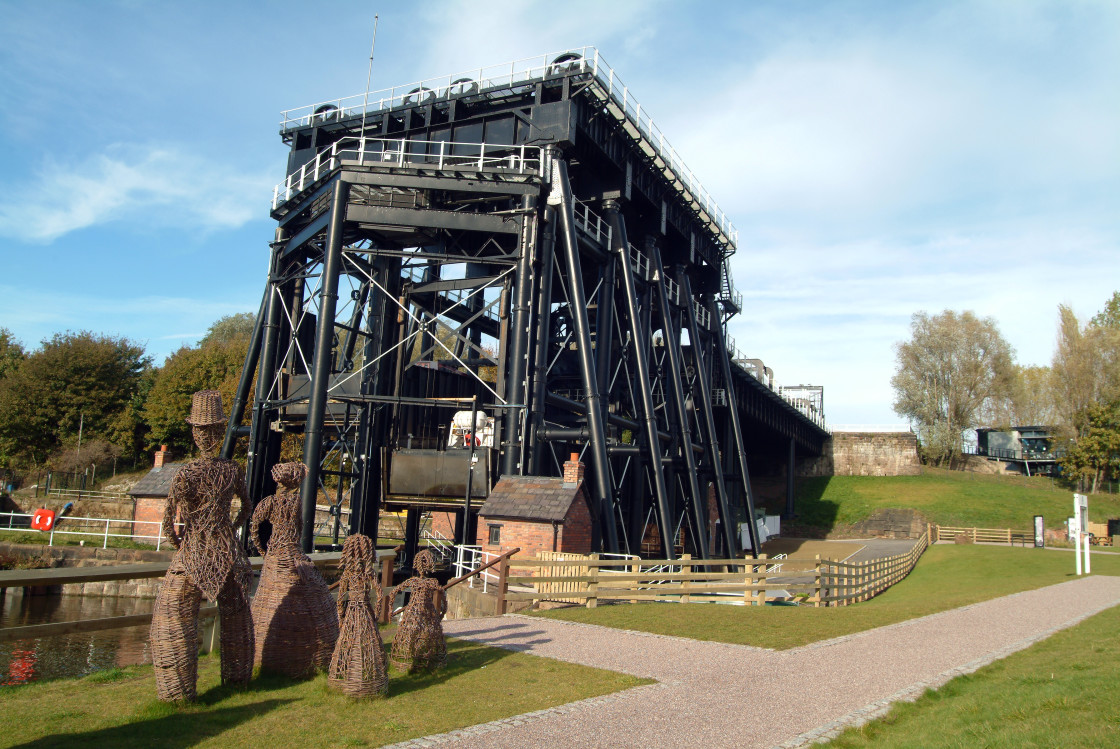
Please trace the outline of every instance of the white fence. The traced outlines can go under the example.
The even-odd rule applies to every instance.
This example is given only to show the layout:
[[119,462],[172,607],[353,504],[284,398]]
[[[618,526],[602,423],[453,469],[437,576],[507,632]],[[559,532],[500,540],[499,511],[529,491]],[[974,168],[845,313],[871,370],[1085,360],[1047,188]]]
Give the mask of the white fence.
[[[29,527],[33,514],[8,512],[0,514],[0,531],[39,533],[48,534],[48,545],[53,547],[55,535],[64,536],[86,536],[102,539],[102,548],[107,548],[110,538],[119,538],[141,543],[148,542],[153,544],[158,551],[165,539],[163,534],[162,523],[158,521],[138,521],[113,518],[96,518],[67,516],[58,518],[50,531],[42,531]],[[59,529],[59,523],[81,523],[87,527],[95,527],[100,524],[104,525],[103,530],[73,530]],[[125,525],[129,527],[129,533],[110,532],[112,524]],[[155,526],[155,529],[147,528],[148,533],[139,533],[137,526]],[[178,522],[177,529],[181,529],[184,525]],[[25,521],[17,522],[16,518],[25,518]]]

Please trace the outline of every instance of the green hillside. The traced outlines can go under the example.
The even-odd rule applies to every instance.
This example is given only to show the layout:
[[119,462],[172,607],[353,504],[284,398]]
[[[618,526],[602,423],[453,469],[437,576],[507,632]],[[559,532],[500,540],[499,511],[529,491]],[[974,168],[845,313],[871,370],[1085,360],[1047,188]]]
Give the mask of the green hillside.
[[[795,525],[827,530],[858,522],[881,508],[904,507],[917,509],[931,522],[943,525],[994,528],[1030,529],[1035,514],[1043,514],[1047,528],[1058,528],[1072,512],[1072,491],[1054,487],[1046,477],[1032,479],[923,468],[923,475],[886,477],[844,476],[799,479],[797,488]],[[1120,494],[1095,494],[1089,500],[1091,520],[1099,522],[1120,516]]]

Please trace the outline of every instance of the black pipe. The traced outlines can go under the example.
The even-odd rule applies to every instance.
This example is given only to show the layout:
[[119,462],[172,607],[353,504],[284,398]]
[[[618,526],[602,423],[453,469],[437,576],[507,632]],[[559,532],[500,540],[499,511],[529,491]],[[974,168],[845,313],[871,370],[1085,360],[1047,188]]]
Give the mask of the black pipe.
[[[507,381],[507,402],[511,404],[524,405],[527,391],[530,298],[532,285],[532,263],[536,241],[536,197],[524,196],[522,205],[524,209],[514,292],[508,360],[509,364],[509,375]],[[507,475],[521,473],[523,466],[523,446],[524,436],[521,429],[523,414],[521,409],[509,408],[505,411],[504,442],[501,458],[501,473]]]
[[[669,369],[670,391],[678,420],[682,446],[692,444],[691,428],[687,411],[681,360],[680,334],[667,296],[665,272],[658,248],[649,254],[657,275],[655,286],[662,319],[662,328]],[[686,476],[693,512],[693,546],[703,560],[710,557],[702,530],[706,527],[706,496],[701,493],[696,460],[694,452],[687,449],[681,449],[686,465]]]
[[[728,398],[728,409],[734,441],[740,480],[744,488],[743,499],[747,516],[748,531],[752,546],[751,553],[753,557],[757,557],[759,550],[759,541],[755,519],[753,493],[750,480],[743,434],[741,428],[730,364],[722,325],[717,324],[712,327],[715,338],[715,357],[720,364]],[[714,298],[708,301],[708,310],[714,321],[719,319]]]
[[658,426],[651,388],[651,374],[648,357],[651,341],[643,333],[639,311],[633,270],[630,264],[628,238],[624,221],[615,202],[609,201],[604,204],[605,216],[612,230],[612,250],[618,256],[622,274],[622,282],[633,349],[644,427],[642,431],[650,458],[649,464],[657,509],[657,520],[664,559],[674,559],[673,536],[675,521],[663,469]]
[[613,554],[619,551],[617,530],[614,516],[609,459],[606,449],[606,433],[595,365],[592,355],[586,296],[583,284],[573,209],[573,201],[566,162],[556,154],[554,163],[556,167],[553,188],[558,191],[561,202],[559,214],[569,280],[569,299],[576,335],[581,375],[586,395],[588,425],[591,430],[590,447],[594,462],[595,473],[594,490],[599,508],[599,527],[605,534],[605,550]]
[[263,334],[262,324],[270,294],[271,282],[267,280],[254,325],[253,332],[243,365],[238,385],[231,408],[223,444],[219,455],[223,460],[232,458],[237,436],[242,419],[242,413],[252,385],[253,375],[257,367]]
[[732,519],[728,503],[728,496],[720,461],[720,453],[717,428],[715,423],[711,405],[710,374],[704,355],[693,299],[690,280],[683,269],[679,269],[676,277],[684,300],[690,340],[690,346],[696,371],[695,380],[699,394],[694,393],[694,401],[700,400],[700,412],[707,437],[708,463],[712,469],[716,495],[717,508],[722,526],[729,556],[735,557],[739,550],[739,542],[734,531]]
[[795,478],[796,456],[796,440],[792,435],[789,439],[789,446],[787,470],[786,505],[785,512],[786,520],[793,519],[794,513]]
[[335,184],[327,233],[327,246],[320,286],[320,300],[316,336],[316,346],[309,385],[310,393],[305,434],[303,461],[308,470],[301,487],[302,530],[301,545],[304,553],[313,551],[314,543],[315,509],[320,472],[321,451],[328,390],[333,360],[332,351],[343,232],[349,186],[338,179]]
[[280,226],[276,229],[269,275],[267,312],[262,327],[262,348],[258,360],[254,415],[252,420],[247,460],[247,469],[250,498],[254,504],[270,493],[271,477],[269,473],[269,443],[273,437],[268,421],[268,411],[261,405],[268,400],[276,369],[280,323],[283,310],[278,296],[280,291],[276,283],[280,270],[279,266],[283,243],[287,237],[287,231]]

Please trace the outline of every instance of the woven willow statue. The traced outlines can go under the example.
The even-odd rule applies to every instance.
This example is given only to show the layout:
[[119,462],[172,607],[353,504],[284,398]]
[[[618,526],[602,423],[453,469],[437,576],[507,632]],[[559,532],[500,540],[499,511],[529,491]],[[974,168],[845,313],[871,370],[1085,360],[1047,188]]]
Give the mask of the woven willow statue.
[[341,561],[342,573],[337,604],[341,626],[329,669],[328,683],[351,697],[370,697],[384,695],[389,687],[384,649],[377,623],[377,618],[382,605],[388,605],[382,599],[382,589],[375,569],[376,551],[373,541],[367,536],[357,534],[348,536],[344,544]]
[[[302,462],[292,462],[275,465],[271,474],[279,486],[276,494],[261,501],[253,513],[250,529],[254,543],[265,555],[263,569],[252,606],[256,648],[255,660],[262,668],[297,678],[307,677],[327,668],[339,633],[338,616],[327,585],[313,564],[300,548],[301,513],[299,487],[308,469]],[[270,522],[272,527],[266,551],[259,534],[261,522]]]
[[[212,457],[222,442],[225,419],[219,392],[210,390],[194,393],[189,422],[202,457],[185,465],[173,479],[162,524],[163,532],[177,549],[157,596],[153,612],[150,638],[158,697],[162,700],[193,700],[196,696],[198,647],[197,624],[201,598],[218,602],[220,618],[221,679],[223,684],[248,684],[253,668],[253,632],[249,601],[251,566],[234,532],[247,516],[248,503],[243,471],[235,462]],[[235,494],[242,502],[237,521],[230,522],[231,501]],[[176,515],[184,525],[181,535],[175,531]]]
[[397,587],[397,591],[412,591],[409,600],[401,615],[391,649],[390,662],[397,668],[411,672],[419,670],[438,668],[445,664],[447,656],[446,647],[441,621],[447,609],[446,594],[437,580],[428,576],[435,570],[434,558],[430,550],[424,549],[417,554],[413,565],[416,575]]

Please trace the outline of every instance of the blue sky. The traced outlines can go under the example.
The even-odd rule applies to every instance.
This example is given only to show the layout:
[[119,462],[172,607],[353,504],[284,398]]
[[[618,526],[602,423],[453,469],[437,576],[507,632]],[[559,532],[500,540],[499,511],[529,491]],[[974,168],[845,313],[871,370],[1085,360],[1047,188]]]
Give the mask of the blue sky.
[[993,316],[1025,365],[1050,362],[1059,303],[1091,316],[1120,285],[1120,2],[819,3],[795,2],[190,2],[0,0],[0,322],[31,348],[56,331],[88,329],[143,341],[157,362],[184,343],[193,343],[219,315],[257,309],[273,226],[267,212],[272,186],[284,177],[285,150],[277,134],[280,110],[363,92],[374,13],[380,14],[373,89],[576,46],[595,44],[739,228],[741,245],[733,266],[748,309],[731,326],[739,348],[773,368],[780,384],[824,384],[826,413],[832,425],[899,423],[891,408],[892,343],[907,338],[911,313],[949,308]]

